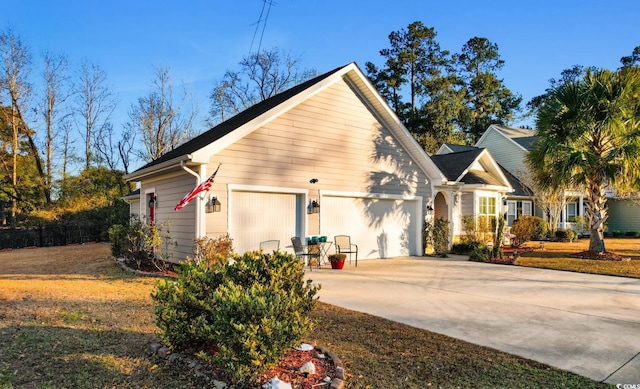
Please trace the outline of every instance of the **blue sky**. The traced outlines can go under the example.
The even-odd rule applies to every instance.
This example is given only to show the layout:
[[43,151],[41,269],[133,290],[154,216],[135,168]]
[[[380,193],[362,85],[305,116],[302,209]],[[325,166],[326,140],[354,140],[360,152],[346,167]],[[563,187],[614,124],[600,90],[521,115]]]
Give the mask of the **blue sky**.
[[[485,37],[497,44],[505,65],[500,74],[508,88],[522,96],[525,102],[544,91],[550,78],[559,76],[561,71],[575,64],[616,69],[622,56],[629,55],[640,42],[640,0],[524,1],[422,1],[274,0],[263,35],[262,48],[277,47],[301,58],[303,67],[315,68],[319,74],[355,60],[363,69],[366,61],[382,64],[379,50],[388,46],[388,34],[418,20],[435,29],[442,49],[458,52],[466,41],[474,36]],[[186,83],[195,95],[203,119],[209,107],[208,93],[226,69],[237,69],[238,62],[248,54],[263,4],[262,0],[219,1],[215,0],[178,1],[174,0],[22,0],[3,3],[0,28],[11,27],[31,49],[36,61],[43,50],[66,53],[75,67],[85,59],[100,66],[107,72],[109,84],[118,97],[119,105],[112,122],[117,130],[127,119],[126,112],[136,99],[147,94],[154,75],[153,66],[171,67],[172,79]],[[197,130],[206,129],[200,121]]]

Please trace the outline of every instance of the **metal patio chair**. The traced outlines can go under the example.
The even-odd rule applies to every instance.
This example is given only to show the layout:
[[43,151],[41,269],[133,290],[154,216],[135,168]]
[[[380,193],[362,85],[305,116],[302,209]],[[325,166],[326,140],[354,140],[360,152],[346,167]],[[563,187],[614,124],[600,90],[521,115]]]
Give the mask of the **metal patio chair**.
[[309,251],[309,246],[304,246],[300,237],[292,237],[291,240],[294,250],[296,258],[301,258],[305,259],[305,263],[309,265],[310,270],[312,270],[312,265],[311,258],[316,258],[317,266],[320,267],[320,250]]
[[349,263],[351,263],[351,254],[355,254],[356,267],[357,267],[358,255],[358,247],[356,244],[352,244],[351,241],[350,236],[346,235],[336,235],[334,241],[337,253],[342,253],[349,254]]

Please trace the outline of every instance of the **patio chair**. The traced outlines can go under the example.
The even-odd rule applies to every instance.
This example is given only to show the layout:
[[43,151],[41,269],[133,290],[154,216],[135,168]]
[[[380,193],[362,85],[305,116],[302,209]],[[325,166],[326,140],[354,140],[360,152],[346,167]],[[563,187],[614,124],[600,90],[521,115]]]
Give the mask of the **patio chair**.
[[337,253],[342,253],[349,254],[349,263],[351,263],[351,255],[355,253],[356,266],[357,268],[358,252],[358,246],[351,243],[350,236],[346,235],[336,235],[334,241]]
[[316,258],[317,266],[320,267],[320,252],[316,250],[317,251],[309,251],[308,246],[303,246],[302,241],[300,237],[292,237],[291,240],[294,250],[296,258],[304,258],[309,267],[312,272],[312,265],[311,258]]
[[280,241],[278,240],[268,240],[266,241],[260,242],[259,248],[265,252],[270,253],[276,250],[279,250]]

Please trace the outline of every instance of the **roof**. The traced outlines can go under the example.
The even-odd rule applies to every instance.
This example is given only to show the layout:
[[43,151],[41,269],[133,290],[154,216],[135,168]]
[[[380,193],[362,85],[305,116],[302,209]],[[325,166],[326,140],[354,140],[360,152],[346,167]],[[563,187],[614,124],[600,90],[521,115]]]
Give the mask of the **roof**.
[[472,150],[430,156],[431,158],[436,165],[449,181],[457,181],[458,179],[464,172],[476,159],[482,153],[483,149],[475,148]]
[[502,182],[496,177],[488,172],[484,171],[470,170],[461,180],[461,182],[471,185],[474,184],[490,185],[495,186],[504,186],[504,183]]
[[530,188],[529,188],[521,181],[517,177],[501,166],[499,165],[510,184],[514,190],[514,192],[510,193],[509,196],[514,196],[531,197],[533,192]]
[[375,116],[394,134],[401,145],[416,162],[418,167],[436,184],[445,180],[444,176],[422,148],[411,135],[392,109],[356,64],[353,62],[325,73],[260,102],[187,142],[127,175],[125,179],[131,181],[188,163],[195,164],[208,164],[210,157],[262,125],[330,86],[339,81],[346,81],[367,107],[374,112]]
[[457,152],[473,150],[478,148],[474,146],[455,144],[449,143],[445,143],[442,145],[452,151],[453,153]]

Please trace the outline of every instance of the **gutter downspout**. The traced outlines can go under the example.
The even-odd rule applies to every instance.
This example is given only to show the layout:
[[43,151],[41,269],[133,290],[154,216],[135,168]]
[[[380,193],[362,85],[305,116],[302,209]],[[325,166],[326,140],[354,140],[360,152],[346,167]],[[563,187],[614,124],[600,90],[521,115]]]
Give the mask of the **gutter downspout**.
[[[200,196],[196,196],[195,203],[196,209],[196,218],[195,223],[196,221],[195,235],[194,240],[202,236],[202,228],[201,224],[202,216],[202,207],[201,200]],[[182,160],[180,163],[182,169],[188,173],[196,177],[197,181],[196,185],[199,185],[201,181],[201,176],[197,173],[186,166],[185,160]]]

